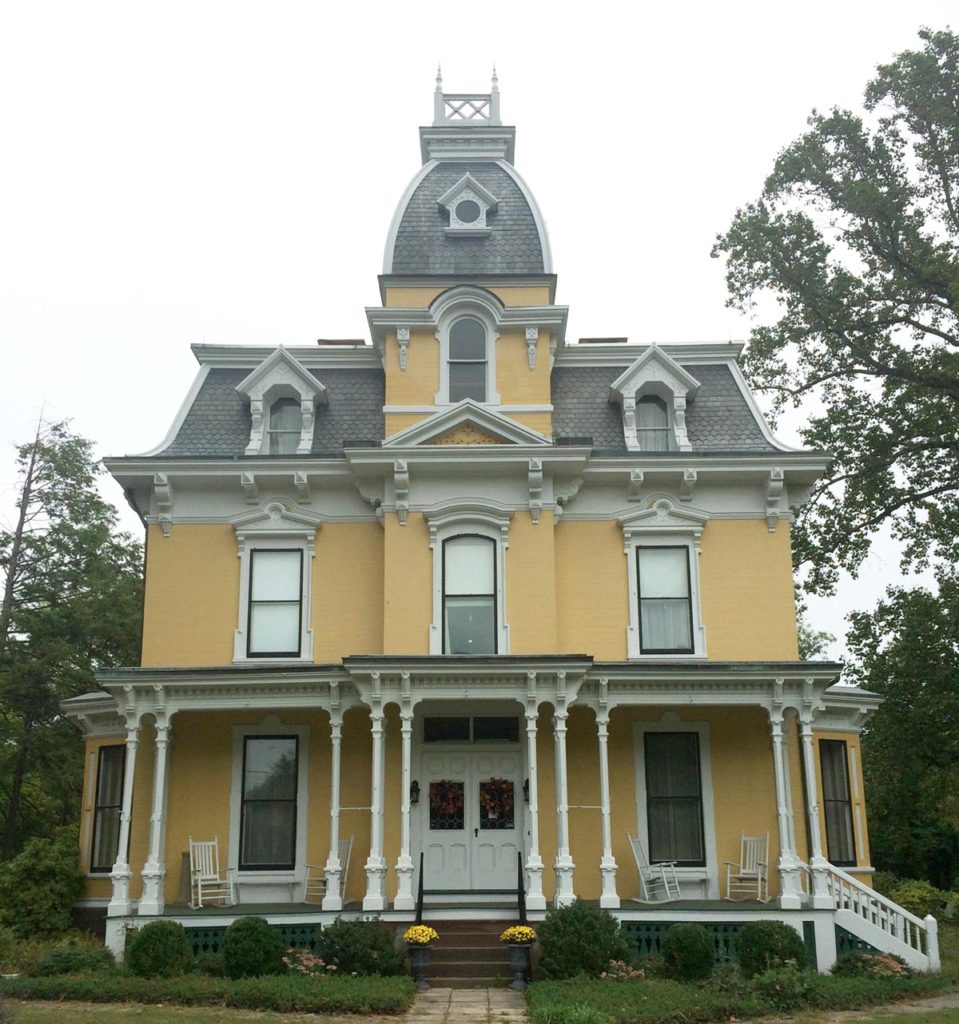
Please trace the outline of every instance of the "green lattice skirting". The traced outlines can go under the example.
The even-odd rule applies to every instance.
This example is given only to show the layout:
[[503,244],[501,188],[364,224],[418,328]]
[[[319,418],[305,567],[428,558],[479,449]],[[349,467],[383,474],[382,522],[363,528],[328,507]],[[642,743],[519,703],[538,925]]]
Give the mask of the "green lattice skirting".
[[[187,938],[195,955],[205,952],[217,953],[222,951],[222,944],[226,931],[226,927],[186,927]],[[287,948],[314,949],[322,926],[316,924],[292,925],[272,926],[280,933]]]

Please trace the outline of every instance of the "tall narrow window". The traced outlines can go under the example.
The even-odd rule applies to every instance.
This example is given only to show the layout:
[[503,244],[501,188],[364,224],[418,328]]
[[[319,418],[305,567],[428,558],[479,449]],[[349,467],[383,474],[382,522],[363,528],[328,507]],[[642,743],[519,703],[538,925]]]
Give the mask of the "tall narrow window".
[[448,374],[448,396],[451,403],[468,398],[485,403],[487,396],[487,330],[480,321],[471,317],[464,317],[454,322],[449,331]]
[[300,440],[303,422],[299,400],[292,398],[279,398],[273,402],[270,408],[268,433],[269,439],[269,454],[295,454]]
[[296,736],[259,736],[244,738],[239,870],[292,870],[295,864],[296,816],[298,761],[298,740]]
[[250,600],[247,656],[252,657],[299,657],[301,644],[302,550],[259,549],[251,552]]
[[843,740],[819,740],[828,858],[836,866],[850,866],[856,864],[856,858],[846,744]]
[[91,872],[108,872],[112,870],[118,851],[125,757],[125,745],[113,745],[100,747],[98,758],[92,845],[90,868]]
[[637,548],[637,562],[640,620],[640,645],[642,653],[689,653],[693,652],[692,633],[692,615],[688,547],[650,546]]
[[444,654],[496,654],[495,571],[495,541],[486,537],[467,535],[448,539],[443,545],[444,567],[443,610]]
[[646,395],[639,398],[636,404],[636,428],[640,449],[644,451],[665,451],[670,449],[668,414],[665,402],[659,397],[652,395]]
[[644,742],[650,858],[653,862],[674,861],[685,866],[700,866],[705,864],[705,854],[699,736],[695,733],[645,732]]

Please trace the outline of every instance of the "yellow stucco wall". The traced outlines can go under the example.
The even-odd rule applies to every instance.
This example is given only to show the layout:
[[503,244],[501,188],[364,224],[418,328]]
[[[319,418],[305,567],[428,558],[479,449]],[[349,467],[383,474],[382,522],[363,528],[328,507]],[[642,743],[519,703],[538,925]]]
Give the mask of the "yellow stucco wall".
[[554,564],[554,532],[552,511],[542,511],[539,524],[534,524],[528,512],[515,512],[510,527],[509,546],[506,552],[506,618],[510,628],[510,654],[541,654],[555,651],[557,635]]
[[384,524],[385,556],[390,569],[385,578],[383,609],[383,651],[388,654],[421,654],[429,652],[429,630],[432,619],[432,551],[429,546],[429,531],[423,513],[410,512],[406,525],[401,525],[396,515],[386,515]]
[[[385,377],[385,405],[432,405],[439,389],[440,357],[440,346],[432,330],[413,329],[407,351],[407,371],[401,371],[399,363],[399,351],[395,337],[395,331],[390,331],[386,346]],[[387,435],[396,431],[387,427]]]
[[[426,309],[437,296],[449,289],[446,287],[392,287],[386,289],[385,308],[411,308]],[[527,286],[507,287],[495,286],[488,289],[499,298],[505,306],[545,305],[549,303],[549,287],[545,285],[539,286]]]
[[[551,390],[549,348],[549,334],[541,331],[537,343],[537,358],[535,367],[530,369],[524,331],[504,331],[496,343],[496,381],[501,403],[508,405],[523,405],[530,404],[549,405],[551,401]],[[539,432],[551,433],[551,429],[547,427]]]

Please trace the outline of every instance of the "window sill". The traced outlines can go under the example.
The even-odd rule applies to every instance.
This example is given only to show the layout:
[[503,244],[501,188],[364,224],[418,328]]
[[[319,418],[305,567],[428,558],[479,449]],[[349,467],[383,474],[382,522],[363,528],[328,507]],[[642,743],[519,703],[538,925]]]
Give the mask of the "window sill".
[[266,666],[278,664],[313,664],[313,658],[305,656],[270,656],[268,657],[252,657],[234,658],[232,664],[237,665],[264,665]]

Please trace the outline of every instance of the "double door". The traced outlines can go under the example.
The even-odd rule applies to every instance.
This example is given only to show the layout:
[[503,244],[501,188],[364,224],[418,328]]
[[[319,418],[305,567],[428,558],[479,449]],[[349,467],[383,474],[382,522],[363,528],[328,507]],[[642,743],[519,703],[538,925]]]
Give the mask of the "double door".
[[521,755],[518,748],[507,750],[476,750],[449,751],[431,750],[422,755],[422,773],[425,780],[420,807],[426,889],[460,891],[510,890],[515,888],[517,879],[517,856],[523,849],[523,804]]

